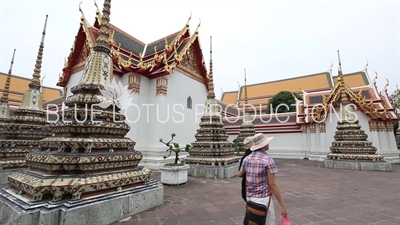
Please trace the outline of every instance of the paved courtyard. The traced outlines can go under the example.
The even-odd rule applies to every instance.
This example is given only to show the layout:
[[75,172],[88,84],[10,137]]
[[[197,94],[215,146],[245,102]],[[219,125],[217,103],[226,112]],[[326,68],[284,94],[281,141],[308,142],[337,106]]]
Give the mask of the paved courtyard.
[[[375,172],[325,169],[323,163],[299,160],[283,160],[277,159],[276,161],[279,171],[278,182],[288,209],[288,215],[294,224],[304,225],[308,224],[313,225],[361,225],[376,224],[385,225],[400,224],[400,165],[393,165],[394,172]],[[223,180],[214,180],[190,177],[188,183],[182,186],[176,187],[164,186],[165,201],[164,205],[134,216],[128,220],[118,223],[122,225],[188,225],[192,224],[223,225],[230,225],[243,224],[244,203],[240,196],[240,178],[234,178]],[[275,202],[277,224],[280,224],[280,206]],[[154,178],[159,180],[160,174],[155,173]]]

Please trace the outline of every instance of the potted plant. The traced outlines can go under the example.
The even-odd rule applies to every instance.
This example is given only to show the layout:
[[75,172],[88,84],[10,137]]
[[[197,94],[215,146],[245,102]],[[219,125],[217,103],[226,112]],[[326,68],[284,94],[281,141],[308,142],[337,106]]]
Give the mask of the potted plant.
[[159,167],[161,174],[161,183],[171,185],[178,185],[186,183],[188,179],[188,169],[191,167],[184,162],[184,161],[179,159],[179,153],[183,151],[188,151],[191,147],[188,143],[185,148],[180,147],[178,143],[174,142],[173,141],[176,135],[175,133],[171,133],[171,138],[168,142],[164,142],[162,138],[159,141],[164,144],[168,147],[166,151],[170,152],[168,155],[163,157],[165,159],[169,157],[174,153],[175,157],[173,163],[165,164]]

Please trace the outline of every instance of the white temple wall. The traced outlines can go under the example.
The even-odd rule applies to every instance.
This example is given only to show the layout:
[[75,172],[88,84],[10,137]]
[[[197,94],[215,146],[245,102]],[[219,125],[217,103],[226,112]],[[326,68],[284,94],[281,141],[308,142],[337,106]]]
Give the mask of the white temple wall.
[[67,83],[66,87],[68,88],[67,91],[67,95],[66,95],[67,97],[71,95],[72,95],[71,88],[77,85],[79,82],[82,76],[83,72],[83,70],[80,70],[80,71],[73,73],[70,77]]
[[[147,96],[150,96],[147,102],[141,101],[141,104],[151,103],[147,121],[147,114],[145,117],[141,116],[140,126],[143,133],[142,134],[147,136],[142,138],[147,140],[147,144],[138,144],[142,139],[135,139],[138,147],[136,149],[144,153],[144,157],[140,164],[151,169],[158,169],[159,165],[173,160],[172,156],[164,161],[163,156],[167,155],[166,146],[159,142],[160,137],[167,142],[170,138],[172,133],[176,133],[175,141],[183,147],[195,141],[195,135],[199,126],[200,119],[204,111],[204,106],[207,96],[207,89],[205,84],[191,78],[176,70],[171,74],[164,77],[168,79],[167,96],[161,95],[156,96],[157,79],[148,80],[148,86],[144,89],[148,90]],[[187,108],[187,100],[190,95],[192,102],[192,109]],[[183,158],[188,154],[182,153],[180,158]],[[147,113],[147,108],[143,106],[143,110]]]

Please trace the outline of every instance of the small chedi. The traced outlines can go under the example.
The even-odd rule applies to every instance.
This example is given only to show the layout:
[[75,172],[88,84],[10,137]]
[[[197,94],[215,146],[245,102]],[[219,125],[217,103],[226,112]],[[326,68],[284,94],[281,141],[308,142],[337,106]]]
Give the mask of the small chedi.
[[40,143],[40,150],[27,155],[26,160],[31,170],[12,174],[9,178],[10,188],[16,193],[21,193],[32,202],[36,202],[49,199],[53,202],[84,200],[90,197],[104,196],[143,185],[149,179],[151,170],[138,166],[143,156],[140,152],[134,150],[135,142],[125,137],[130,128],[124,121],[126,117],[119,112],[119,107],[112,103],[106,108],[99,107],[100,103],[108,102],[113,103],[113,101],[102,95],[102,91],[111,86],[113,78],[113,65],[109,45],[109,21],[111,1],[105,0],[102,17],[102,22],[94,49],[87,60],[82,77],[78,85],[71,89],[72,95],[67,97],[65,104],[68,108],[59,113],[59,120],[51,124],[50,128],[56,135],[43,139]]
[[[3,94],[2,92],[2,96],[0,99],[0,140],[5,138],[5,125],[9,122],[10,118],[10,107],[8,102],[9,100],[9,92],[11,80],[12,70],[16,49],[14,49],[14,50],[10,66],[4,87]],[[4,157],[4,155],[1,156]]]
[[[391,171],[391,164],[383,161],[384,157],[380,155],[376,154],[377,148],[373,146],[371,141],[368,141],[368,136],[361,127],[355,113],[355,109],[350,100],[355,98],[356,94],[352,92],[350,88],[345,84],[341,67],[340,56],[339,59],[339,63],[338,80],[329,97],[324,99],[324,104],[331,104],[335,107],[340,107],[340,117],[337,123],[337,130],[334,136],[335,140],[330,148],[331,152],[327,154],[327,159],[325,162],[325,166],[329,168],[359,169],[364,170],[376,170]],[[339,166],[335,165],[335,163],[343,163]],[[368,162],[374,163],[376,164],[368,164]]]
[[[210,66],[208,90],[208,96],[205,105],[205,110],[204,114],[201,118],[200,127],[195,135],[196,141],[192,143],[191,148],[189,151],[189,155],[185,160],[187,164],[214,166],[225,166],[239,162],[239,157],[235,155],[235,149],[228,140],[228,135],[225,131],[221,116],[218,110],[218,105],[215,97],[213,79],[212,62],[212,58],[210,58]],[[189,171],[189,175],[193,175],[193,171]],[[209,54],[212,54],[211,49]]]
[[[245,93],[245,103],[243,107],[244,113],[244,114],[241,126],[240,127],[239,134],[237,138],[237,141],[240,146],[244,146],[243,143],[243,142],[246,137],[250,137],[254,136],[256,132],[255,129],[253,122],[253,120],[251,114],[248,112],[247,107],[248,103],[247,94],[247,86],[246,71],[245,69],[244,79],[245,85],[244,89]],[[239,151],[239,155],[241,155],[243,154],[245,149],[243,147],[243,151]]]
[[[3,126],[5,139],[0,141],[0,148],[1,154],[0,169],[10,169],[27,167],[25,159],[27,153],[37,150],[39,145],[38,141],[53,134],[49,130],[46,121],[46,113],[43,109],[43,98],[41,90],[41,86],[40,77],[43,53],[45,32],[47,23],[47,16],[44,27],[44,28],[34,70],[33,76],[29,85],[29,89],[24,93],[21,104],[18,109],[14,111],[14,115],[10,118],[8,123]],[[10,85],[11,67],[6,82],[5,92],[3,94],[2,102],[8,102],[8,90]],[[5,115],[10,116],[9,106],[7,111]]]

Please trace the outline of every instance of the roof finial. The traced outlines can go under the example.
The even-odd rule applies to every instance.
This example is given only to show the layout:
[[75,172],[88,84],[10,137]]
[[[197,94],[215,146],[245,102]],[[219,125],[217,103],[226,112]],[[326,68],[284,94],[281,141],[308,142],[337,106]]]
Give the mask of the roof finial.
[[109,26],[110,16],[111,0],[105,0],[103,6],[102,14],[101,19],[101,26],[98,32],[98,36],[96,41],[96,45],[93,48],[95,51],[106,52],[108,55],[111,51],[109,47]]
[[8,99],[10,84],[11,79],[12,71],[15,55],[16,49],[14,49],[12,59],[10,65],[10,66],[6,80],[3,93],[0,101],[3,103],[8,103]]
[[210,67],[209,72],[208,91],[208,99],[214,99],[215,97],[214,89],[213,78],[213,70],[212,53],[212,36],[210,36]]
[[44,42],[46,31],[48,16],[47,14],[43,30],[42,35],[41,43],[40,44],[36,62],[32,80],[29,86],[31,89],[35,89],[40,90],[41,85],[40,82],[40,77],[42,62],[43,50],[44,46]]
[[346,93],[345,84],[344,82],[342,69],[341,64],[340,55],[339,50],[337,50],[338,56],[338,61],[339,65],[338,70],[338,77],[337,82],[339,82],[339,87],[341,95],[341,103],[348,104],[349,102],[349,100]]
[[96,16],[99,23],[100,25],[101,23],[101,19],[102,15],[101,14],[98,6],[96,2],[96,0],[94,0],[94,4],[96,8]]
[[331,60],[330,72],[332,72],[333,65],[333,61]]
[[197,27],[195,32],[198,33],[198,30],[201,25],[201,19],[199,17],[199,23]]
[[367,68],[369,64],[368,59],[366,59],[366,64],[364,70],[367,71]]
[[188,20],[187,19],[187,24],[185,25],[189,26],[189,21],[191,20],[192,16],[192,12],[190,10],[190,16]]
[[339,77],[342,77],[343,75],[341,65],[340,55],[339,50],[337,50],[338,58],[339,68],[338,69]]
[[248,103],[247,94],[247,78],[246,80],[247,76],[246,73],[246,69],[244,69],[244,78],[245,88],[244,86],[245,92],[245,105],[249,104]]

